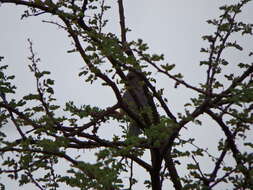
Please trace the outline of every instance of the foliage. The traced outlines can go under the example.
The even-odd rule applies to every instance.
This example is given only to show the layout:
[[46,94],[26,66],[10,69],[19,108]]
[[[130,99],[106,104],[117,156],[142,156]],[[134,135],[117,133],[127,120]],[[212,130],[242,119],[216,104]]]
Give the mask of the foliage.
[[[101,80],[103,84],[112,90],[117,100],[116,104],[103,109],[90,105],[75,105],[73,101],[66,102],[65,108],[57,105],[54,93],[54,81],[50,76],[50,71],[40,71],[40,59],[34,54],[32,41],[28,40],[31,54],[29,67],[34,76],[36,83],[36,92],[26,95],[20,99],[10,99],[16,92],[16,87],[13,82],[14,76],[5,74],[9,66],[3,64],[3,57],[0,57],[0,113],[0,151],[2,159],[0,173],[7,174],[10,179],[17,180],[21,186],[31,182],[39,189],[60,189],[62,184],[81,189],[120,189],[124,188],[133,189],[138,180],[133,170],[133,163],[144,169],[150,176],[142,185],[155,190],[162,189],[163,184],[172,181],[175,190],[202,189],[213,189],[219,184],[226,183],[231,185],[233,189],[253,189],[253,156],[252,152],[253,144],[247,138],[248,131],[252,130],[253,116],[253,63],[238,63],[239,74],[223,72],[232,64],[223,56],[225,49],[232,48],[243,52],[243,47],[232,39],[234,33],[244,36],[252,36],[252,24],[236,20],[242,9],[251,0],[241,0],[237,3],[220,7],[222,13],[218,18],[206,21],[216,29],[214,33],[201,37],[208,43],[208,47],[200,49],[202,53],[206,55],[206,59],[200,62],[200,66],[207,68],[205,82],[195,86],[186,81],[181,73],[172,74],[175,64],[164,63],[164,55],[152,54],[148,53],[149,46],[142,40],[127,41],[126,34],[130,31],[125,25],[124,7],[122,0],[118,0],[119,14],[121,32],[119,37],[115,34],[103,30],[108,21],[103,16],[110,8],[104,0],[0,0],[2,4],[9,3],[27,6],[27,10],[22,14],[22,19],[33,16],[39,16],[46,13],[56,16],[59,20],[51,23],[56,25],[67,32],[74,45],[72,52],[78,52],[82,58],[85,66],[78,76],[85,77],[85,81],[92,85],[93,81]],[[193,123],[204,127],[204,123],[200,119],[202,113],[212,119],[221,130],[221,137],[218,143],[217,150],[218,156],[211,155],[206,149],[196,146],[193,137],[182,139],[180,135],[183,128],[190,129],[189,125]],[[151,71],[158,72],[175,82],[175,88],[179,85],[196,92],[198,96],[193,98],[185,106],[185,112],[175,115],[170,109],[169,104],[163,94],[164,89],[157,89],[156,80],[153,76]],[[139,114],[130,109],[123,99],[122,90],[129,90],[132,96],[136,96],[127,77],[127,72],[133,72],[139,77],[148,101],[148,108],[142,107],[137,97],[135,101]],[[107,140],[97,134],[105,123],[111,123],[113,119],[117,122],[117,127],[122,127],[123,135],[115,134],[113,139]],[[126,125],[133,120],[144,133],[139,137],[127,135]],[[20,137],[10,142],[2,129],[11,123]],[[203,171],[198,160],[204,157],[211,158],[213,166],[212,171],[208,173]],[[186,167],[188,174],[184,176],[179,172],[180,158],[188,158],[188,163]],[[83,159],[86,152],[77,152],[91,148],[97,160],[93,161]],[[65,173],[61,173],[55,168],[64,163],[68,163],[69,167]],[[225,156],[231,156],[235,164],[231,165],[225,163]],[[151,162],[147,161],[143,158],[144,152],[150,152]],[[129,186],[124,182],[122,174],[129,174]],[[243,145],[247,150],[238,146],[238,141],[244,141]],[[64,111],[66,116],[58,116],[58,111]],[[192,150],[184,150],[189,145],[194,146]],[[124,111],[125,116],[118,112],[118,108]],[[74,157],[70,150],[77,150]],[[0,186],[4,190],[4,183]],[[249,56],[253,55],[250,51]]]

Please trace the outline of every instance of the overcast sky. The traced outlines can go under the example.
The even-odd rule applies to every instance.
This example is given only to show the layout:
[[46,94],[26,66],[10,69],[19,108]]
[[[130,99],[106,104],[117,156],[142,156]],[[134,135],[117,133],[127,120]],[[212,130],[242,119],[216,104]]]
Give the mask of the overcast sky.
[[[19,19],[24,9],[20,6],[1,5],[0,10],[0,55],[5,57],[4,62],[10,65],[9,71],[17,75],[15,82],[18,87],[18,96],[20,97],[34,90],[35,82],[32,78],[32,74],[28,70],[28,62],[27,58],[30,54],[28,48],[27,38],[31,38],[34,43],[34,48],[40,57],[42,61],[43,68],[49,69],[52,73],[52,77],[56,80],[55,94],[60,104],[64,104],[67,100],[72,100],[79,105],[84,104],[106,107],[114,104],[116,100],[110,89],[100,86],[98,82],[93,85],[85,84],[83,80],[78,77],[80,70],[84,65],[78,54],[67,54],[66,51],[72,49],[71,40],[67,38],[66,33],[55,26],[41,22],[42,19],[52,20],[54,17],[41,15],[43,16],[21,20]],[[187,81],[196,85],[205,80],[205,74],[204,69],[199,67],[199,61],[204,58],[199,52],[201,47],[206,47],[206,43],[202,41],[201,36],[210,33],[215,29],[204,22],[208,19],[217,17],[220,13],[218,7],[228,1],[214,0],[158,0],[154,1],[148,0],[139,0],[137,1],[126,1],[125,8],[126,24],[133,31],[128,34],[128,39],[132,40],[141,38],[149,44],[150,51],[154,53],[161,53],[165,54],[166,61],[170,63],[176,64],[176,71],[182,73]],[[165,79],[162,75],[157,75],[158,79],[158,86],[163,87],[167,89],[166,94],[171,108],[174,113],[183,111],[183,106],[189,99],[192,94],[190,91],[180,87],[176,91],[173,87],[174,83]],[[199,144],[206,143],[210,150],[214,152],[215,146],[205,142],[207,138],[217,140],[220,136],[220,132],[211,121],[206,123],[210,126],[204,130],[199,128],[184,131],[183,135],[191,135],[198,139]],[[107,15],[111,21],[106,30],[114,32],[119,32],[117,7],[113,6],[111,11]],[[253,23],[253,3],[251,2],[246,8],[244,13],[240,17],[249,22]],[[238,60],[244,60],[243,55],[233,51],[227,54],[228,58],[236,63]],[[252,48],[253,41],[247,37],[243,39],[238,39],[248,48]],[[15,189],[11,181],[6,187],[6,189]],[[110,0],[107,2],[116,4],[115,0]],[[236,74],[239,70],[233,70]],[[0,181],[7,178],[0,178]],[[135,188],[141,188],[141,185]],[[19,188],[20,190],[28,188]]]

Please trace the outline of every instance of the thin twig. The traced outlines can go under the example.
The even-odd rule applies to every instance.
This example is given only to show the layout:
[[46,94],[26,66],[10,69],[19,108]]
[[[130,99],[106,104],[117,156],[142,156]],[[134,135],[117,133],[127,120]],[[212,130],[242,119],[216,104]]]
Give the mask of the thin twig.
[[201,176],[201,180],[202,179],[205,184],[207,180],[207,179],[200,168],[199,164],[193,155],[192,154],[192,158],[194,162],[197,166],[197,170],[198,170]]
[[178,78],[172,75],[168,72],[162,69],[153,62],[146,56],[141,52],[136,49],[133,50],[138,53],[144,60],[152,66],[159,72],[164,74],[175,81],[179,84],[181,84],[185,86],[185,87],[193,90],[202,94],[207,94],[202,90],[189,84],[183,80],[182,79],[178,79]]
[[131,162],[130,165],[130,171],[129,184],[130,182],[129,190],[132,190],[133,182],[133,160],[129,161]]
[[30,171],[26,171],[25,174],[31,179],[32,183],[34,183],[36,187],[37,187],[41,190],[45,190],[36,180],[36,178],[35,180],[31,172]]
[[[6,108],[6,106],[5,109],[9,112],[11,119],[11,120],[16,128],[18,132],[23,139],[27,139],[26,138],[25,134],[24,134],[16,120],[16,119],[13,114],[11,110]],[[0,96],[2,99],[4,103],[4,104],[9,106],[9,104],[6,99],[6,97],[4,93],[0,92]],[[0,107],[4,107],[4,106],[1,106],[0,104]]]

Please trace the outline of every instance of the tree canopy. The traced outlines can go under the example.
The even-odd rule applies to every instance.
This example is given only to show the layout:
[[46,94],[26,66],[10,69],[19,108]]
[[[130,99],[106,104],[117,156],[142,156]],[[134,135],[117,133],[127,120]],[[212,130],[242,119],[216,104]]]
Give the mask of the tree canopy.
[[[243,38],[252,36],[252,24],[240,19],[242,9],[253,1],[249,0],[239,0],[228,5],[224,5],[219,8],[222,13],[217,18],[206,21],[215,29],[213,33],[202,36],[207,45],[200,50],[204,58],[199,64],[200,68],[205,71],[205,77],[198,86],[183,78],[183,73],[174,73],[176,65],[167,63],[163,54],[150,53],[148,44],[141,39],[129,41],[127,35],[131,30],[126,23],[125,7],[122,0],[114,1],[118,8],[118,18],[108,18],[104,16],[110,8],[106,0],[0,0],[1,4],[23,5],[26,9],[20,18],[40,17],[45,14],[55,15],[55,20],[45,21],[65,31],[73,46],[69,53],[78,53],[82,59],[83,65],[78,77],[84,78],[86,84],[93,85],[97,80],[103,86],[111,90],[116,100],[115,104],[103,108],[92,105],[77,104],[70,100],[63,106],[57,104],[54,86],[55,82],[51,75],[50,71],[41,69],[41,59],[35,52],[32,40],[28,39],[30,53],[28,66],[36,84],[36,91],[19,98],[16,95],[18,88],[13,80],[15,76],[7,69],[11,63],[5,63],[5,55],[0,56],[0,133],[1,175],[7,175],[10,179],[18,181],[19,185],[32,184],[38,189],[61,189],[67,186],[68,189],[101,189],[105,190],[128,189],[135,189],[135,185],[140,182],[142,177],[136,174],[136,169],[142,169],[149,177],[143,180],[142,189],[160,190],[168,188],[169,184],[176,190],[211,189],[222,187],[233,189],[253,189],[253,144],[249,137],[252,132],[253,116],[253,63],[241,61],[234,63],[225,56],[227,50],[233,49],[252,59],[253,51],[246,52],[243,46],[234,39],[237,34]],[[204,146],[195,144],[195,136],[182,137],[182,130],[190,130],[196,126],[207,127],[208,123],[202,119],[202,115],[214,122],[220,131],[220,136],[213,146],[217,146],[215,154],[210,153]],[[184,106],[184,112],[174,113],[166,93],[168,86],[160,87],[157,81],[159,77],[165,77],[174,82],[174,89],[184,88],[196,94]],[[119,34],[104,29],[110,19],[117,19],[120,30]],[[132,123],[142,132],[138,135],[131,135],[129,132]],[[8,139],[11,134],[6,128],[13,128],[18,136],[15,140]],[[100,133],[104,130],[108,130],[109,125],[113,138],[107,138]],[[210,163],[210,170],[204,170],[200,160]],[[6,183],[0,179],[1,188],[4,189]],[[236,68],[236,73],[230,68]],[[187,173],[181,173],[183,168]]]

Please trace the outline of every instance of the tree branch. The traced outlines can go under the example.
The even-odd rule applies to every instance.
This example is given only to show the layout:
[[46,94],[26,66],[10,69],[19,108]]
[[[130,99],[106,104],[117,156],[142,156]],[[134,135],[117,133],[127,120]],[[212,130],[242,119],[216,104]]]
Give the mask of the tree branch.
[[121,33],[121,40],[123,45],[123,47],[126,42],[126,31],[125,22],[124,9],[123,2],[122,0],[118,0],[119,15],[120,19]]
[[207,94],[204,91],[187,83],[181,79],[179,79],[176,77],[172,75],[168,72],[164,70],[159,67],[147,57],[141,52],[135,49],[133,50],[135,51],[148,63],[152,66],[159,72],[164,74],[179,84],[181,84],[185,86],[185,87],[193,90],[202,94]]
[[[6,108],[10,115],[11,119],[11,120],[16,128],[18,132],[23,139],[26,139],[26,137],[22,130],[21,129],[14,116],[11,110]],[[9,105],[7,101],[4,93],[0,92],[0,96],[2,99],[5,105]],[[1,104],[0,107],[2,107]]]
[[[131,111],[123,101],[122,98],[121,94],[116,84],[108,77],[104,74],[97,68],[91,63],[89,58],[86,54],[80,43],[77,35],[74,30],[73,30],[69,21],[67,20],[62,16],[60,16],[60,17],[63,21],[67,27],[68,31],[75,43],[75,45],[81,56],[91,71],[95,72],[95,75],[101,79],[106,82],[107,86],[108,84],[112,89],[116,97],[121,108],[137,123],[140,127],[144,129],[145,127],[145,125],[135,113]],[[124,73],[120,70],[118,69],[120,76],[126,79]],[[87,29],[86,26],[83,21],[80,21],[84,29]],[[109,59],[111,62],[115,62],[116,60],[112,59],[114,58],[109,57]]]
[[227,138],[228,145],[230,148],[237,163],[238,164],[242,164],[242,163],[239,157],[240,156],[240,152],[237,147],[234,140],[235,137],[233,135],[230,131],[229,129],[220,117],[214,113],[209,109],[205,110],[205,112],[215,120],[219,125],[222,129]]
[[175,166],[175,164],[169,152],[168,153],[167,151],[166,156],[164,156],[165,164],[167,169],[168,169],[171,180],[173,183],[173,187],[174,185],[175,190],[182,190],[182,188],[183,188],[181,183],[180,176],[178,174],[177,170]]

